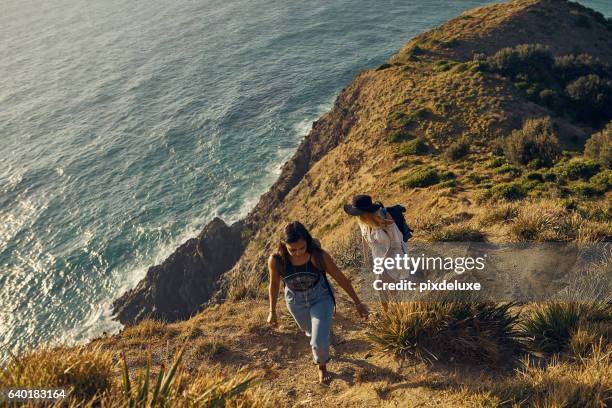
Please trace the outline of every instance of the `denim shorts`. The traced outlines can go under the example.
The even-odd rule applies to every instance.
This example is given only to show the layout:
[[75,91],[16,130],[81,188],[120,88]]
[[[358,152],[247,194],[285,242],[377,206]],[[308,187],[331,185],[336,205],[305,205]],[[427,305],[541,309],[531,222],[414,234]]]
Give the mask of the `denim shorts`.
[[326,364],[330,358],[330,336],[333,312],[334,312],[333,289],[330,284],[328,289],[325,278],[321,277],[314,287],[303,291],[293,291],[285,286],[285,300],[289,311],[302,331],[311,338],[310,343],[312,350],[314,363],[319,364]]

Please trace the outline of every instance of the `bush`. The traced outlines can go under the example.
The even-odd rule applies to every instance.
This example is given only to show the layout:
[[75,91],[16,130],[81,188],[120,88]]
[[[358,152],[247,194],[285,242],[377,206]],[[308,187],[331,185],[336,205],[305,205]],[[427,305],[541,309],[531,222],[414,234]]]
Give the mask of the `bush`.
[[594,160],[595,160],[602,165],[608,168],[612,168],[612,121],[602,131],[594,134],[586,141],[584,152],[585,156]]
[[567,180],[576,180],[580,179],[587,180],[597,174],[601,168],[599,164],[592,160],[576,160],[564,162],[553,168],[553,170],[559,178]]
[[597,186],[605,191],[612,189],[612,170],[605,170],[590,178],[589,182],[594,185]]
[[495,185],[491,189],[491,193],[493,197],[504,199],[510,201],[519,200],[523,198],[528,194],[526,190],[521,184],[514,182],[509,183],[502,183]]
[[539,159],[543,164],[548,166],[552,164],[559,154],[558,138],[555,134],[552,121],[549,117],[538,119],[528,119],[524,124],[522,129],[516,130],[505,140],[504,147],[504,153],[508,160],[513,163],[527,165],[531,160]]
[[573,195],[581,196],[586,198],[603,195],[605,192],[605,188],[600,185],[597,185],[585,182],[580,182],[571,186],[570,190]]
[[434,360],[476,363],[489,363],[494,364],[511,359],[521,348],[514,326],[517,321],[517,316],[510,313],[511,303],[502,304],[471,302],[456,302],[445,299],[443,295],[439,295],[440,300],[405,302],[389,305],[389,311],[371,324],[368,336],[371,342],[401,358],[410,358],[430,362]]
[[571,54],[569,55],[559,56],[555,58],[555,64],[554,69],[555,73],[564,83],[568,83],[580,77],[592,74],[603,76],[607,76],[607,67],[598,59],[588,54]]
[[513,77],[521,73],[525,73],[532,77],[541,77],[551,70],[554,64],[554,59],[548,48],[540,44],[524,44],[514,47],[510,47],[501,49],[495,54],[487,59],[487,65],[489,69],[500,74]]
[[487,167],[493,169],[493,168],[497,168],[507,163],[507,161],[502,157],[495,157],[488,162]]
[[537,172],[530,172],[526,176],[528,180],[532,180],[542,182],[544,182],[544,177],[541,173]]
[[408,142],[403,143],[400,148],[399,152],[404,155],[410,154],[415,155],[419,155],[427,153],[429,149],[425,139],[421,137]]
[[177,352],[171,366],[167,369],[162,365],[157,375],[152,374],[150,357],[145,368],[138,373],[138,379],[131,378],[124,354],[121,361],[122,394],[114,393],[104,393],[95,406],[155,407],[194,406],[210,407],[243,406],[261,406],[270,407],[276,405],[270,402],[266,395],[252,395],[254,391],[249,389],[257,380],[254,375],[244,375],[240,371],[237,376],[229,380],[217,378],[201,374],[194,378],[183,372],[180,367],[184,348]]
[[499,167],[494,170],[495,173],[502,174],[510,174],[515,177],[520,175],[522,171],[518,168],[510,165],[506,163]]
[[580,77],[566,86],[566,94],[570,97],[575,113],[577,119],[596,123],[610,119],[609,107],[612,102],[612,81],[604,79],[595,74],[591,74]]
[[415,172],[407,177],[406,178],[403,183],[405,187],[413,188],[420,187],[427,187],[436,184],[440,182],[440,178],[438,173],[436,169],[427,167],[423,167],[415,170]]
[[462,138],[450,144],[445,150],[443,154],[444,158],[449,161],[454,161],[459,159],[463,157],[468,154],[470,150],[470,145],[466,138]]
[[[480,63],[482,70],[498,73],[506,77],[532,101],[547,106],[559,114],[571,116],[576,120],[598,126],[612,118],[612,112],[607,108],[612,98],[612,70],[610,66],[587,54],[561,56],[554,58],[547,48],[539,44],[525,44],[512,48],[505,48]],[[588,18],[583,16],[586,22],[590,22]]]
[[387,140],[391,143],[399,143],[412,138],[412,135],[402,129],[392,132],[387,138]]
[[449,70],[458,64],[456,61],[455,61],[440,60],[436,62],[434,66],[434,70],[438,72],[444,72]]

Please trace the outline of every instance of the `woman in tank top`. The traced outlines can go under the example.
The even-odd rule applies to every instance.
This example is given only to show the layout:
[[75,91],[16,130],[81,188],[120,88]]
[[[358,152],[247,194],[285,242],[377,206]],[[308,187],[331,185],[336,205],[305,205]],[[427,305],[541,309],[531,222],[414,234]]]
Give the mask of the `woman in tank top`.
[[367,306],[361,302],[350,281],[338,268],[329,254],[322,249],[300,222],[294,221],[286,226],[277,250],[268,260],[270,276],[269,292],[270,312],[267,320],[273,328],[277,326],[276,306],[281,279],[285,285],[285,299],[288,310],[300,328],[309,338],[314,362],[318,367],[319,383],[326,383],[331,379],[326,367],[330,357],[330,336],[332,320],[335,304],[334,291],[327,279],[326,274],[330,275],[346,292],[354,302],[359,316],[366,319],[369,313]]

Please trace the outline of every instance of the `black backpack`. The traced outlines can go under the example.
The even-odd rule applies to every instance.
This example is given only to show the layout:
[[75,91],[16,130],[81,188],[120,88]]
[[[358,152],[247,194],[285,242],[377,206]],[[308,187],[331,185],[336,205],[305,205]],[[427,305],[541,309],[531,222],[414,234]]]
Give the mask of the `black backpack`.
[[403,214],[406,210],[406,208],[398,204],[391,207],[383,207],[391,216],[399,230],[402,233],[403,241],[406,242],[412,237],[413,230],[411,230],[407,223]]

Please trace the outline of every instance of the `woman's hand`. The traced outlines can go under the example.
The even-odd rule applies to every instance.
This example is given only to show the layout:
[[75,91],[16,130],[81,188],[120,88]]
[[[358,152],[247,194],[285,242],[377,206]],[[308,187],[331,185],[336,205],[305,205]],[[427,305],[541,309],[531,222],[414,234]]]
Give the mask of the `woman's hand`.
[[361,318],[367,319],[369,314],[369,312],[368,307],[363,303],[359,302],[355,304],[357,311],[357,312]]
[[276,328],[278,325],[278,323],[276,311],[270,311],[268,316],[267,321],[271,327]]

